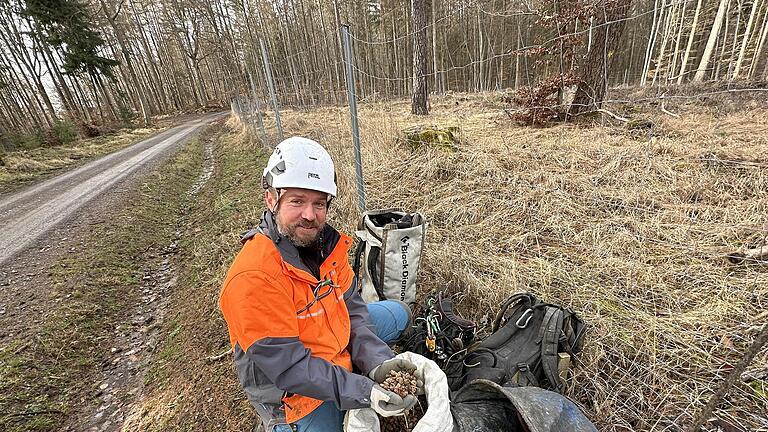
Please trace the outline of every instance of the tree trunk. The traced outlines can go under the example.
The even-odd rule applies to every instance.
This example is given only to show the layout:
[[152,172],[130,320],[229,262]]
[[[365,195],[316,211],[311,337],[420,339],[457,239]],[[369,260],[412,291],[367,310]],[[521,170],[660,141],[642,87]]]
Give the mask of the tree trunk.
[[[766,7],[766,11],[764,15],[762,25],[762,29],[752,61],[750,68],[749,74],[749,78],[753,78],[758,68],[760,59],[764,59],[767,57],[762,55],[763,48],[766,44],[766,39],[768,39],[768,7]],[[765,64],[768,65],[768,60]]]
[[420,115],[424,115],[428,114],[427,99],[427,92],[426,72],[427,68],[426,47],[426,15],[425,6],[426,0],[411,0],[412,8],[413,48],[413,83],[412,106],[412,114]]
[[126,38],[121,27],[115,22],[116,16],[112,10],[106,4],[104,0],[99,0],[103,12],[113,30],[125,62],[129,75],[129,79],[131,80],[134,87],[133,91],[138,93],[139,102],[142,119],[144,126],[149,125],[150,121],[150,113],[146,97],[144,90],[140,84],[132,63],[131,54],[128,49]]
[[693,23],[689,35],[686,48],[678,75],[678,79],[677,84],[681,84],[686,72],[687,62],[689,58],[695,34],[696,29],[702,6],[703,0],[698,0],[696,10],[695,8]]
[[677,69],[677,64],[679,56],[679,50],[683,32],[687,0],[683,0],[683,4],[681,10],[678,20],[678,28],[674,51],[670,68],[670,75],[674,76],[675,72]]
[[714,22],[711,29],[707,44],[693,80],[693,82],[703,82],[712,53],[712,52],[723,21],[728,0],[720,0],[720,2]]
[[665,5],[665,8],[673,8],[666,12],[666,17],[663,31],[662,32],[662,41],[659,49],[659,53],[656,62],[652,84],[655,84],[660,77],[662,67],[666,51],[666,46],[669,40],[669,37],[671,33],[671,28],[673,25],[672,19],[674,15],[674,6]]
[[[737,18],[735,27],[733,33],[732,44],[728,64],[728,71],[727,75],[730,77],[733,73],[736,57],[736,52],[737,42],[741,21],[742,11],[742,7],[743,3],[742,0],[738,0],[737,11]],[[724,33],[724,39],[727,39],[727,33]],[[728,6],[726,6],[726,11],[725,15],[727,15],[728,10]],[[730,4],[730,0],[728,1]]]
[[[645,59],[640,83],[641,87],[645,85],[650,68],[654,45],[656,38],[656,34],[658,31],[658,23],[661,18],[658,14],[659,7],[657,2],[660,0],[654,0],[654,12],[652,20],[652,24],[647,45]],[[662,4],[662,14],[663,12],[663,2]]]
[[436,13],[436,0],[431,0],[431,6],[430,13],[431,11],[432,37],[432,72],[434,76],[434,89],[437,93],[443,91],[440,87],[439,65],[438,61],[437,48],[437,36]]
[[607,91],[610,64],[625,26],[625,19],[631,7],[631,0],[619,0],[606,6],[607,0],[600,0],[600,16],[596,17],[598,22],[593,41],[593,47],[587,55],[580,71],[580,81],[570,111],[574,114],[591,110],[601,107]]
[[[725,58],[725,51],[728,39],[729,20],[731,0],[729,0],[725,15],[723,32],[724,36],[722,42],[718,45],[720,45],[719,59],[716,63],[714,74],[714,79],[715,81],[719,80],[721,67],[723,63],[723,59]],[[734,39],[736,36],[734,33]],[[717,52],[717,45],[716,50]]]
[[753,4],[743,38],[740,51],[739,56],[734,69],[733,74],[731,79],[735,79],[738,77],[745,54],[748,43],[751,35],[752,27],[756,14],[758,3],[759,5],[759,0],[753,0]]

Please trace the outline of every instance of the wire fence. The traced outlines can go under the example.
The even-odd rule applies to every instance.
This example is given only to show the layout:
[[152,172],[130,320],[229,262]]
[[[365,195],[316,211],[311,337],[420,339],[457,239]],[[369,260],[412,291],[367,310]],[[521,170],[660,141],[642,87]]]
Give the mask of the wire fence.
[[[252,94],[232,99],[232,113],[269,149],[279,141],[275,114],[266,109],[273,97],[286,109],[286,134],[307,134],[331,148],[345,193],[334,206],[351,228],[366,208],[396,207],[425,208],[434,222],[424,270],[433,280],[420,282],[429,288],[460,281],[482,306],[494,307],[484,284],[513,285],[517,279],[504,279],[509,272],[519,272],[531,289],[562,296],[559,285],[569,285],[576,293],[569,301],[592,311],[598,333],[592,337],[602,351],[585,361],[576,380],[582,387],[571,394],[604,430],[682,430],[728,373],[724,368],[736,349],[722,355],[717,337],[748,339],[758,311],[768,306],[768,256],[747,254],[768,245],[768,153],[768,126],[758,118],[742,127],[743,145],[736,145],[730,135],[715,139],[717,123],[706,137],[713,144],[702,145],[693,137],[665,135],[655,124],[633,133],[617,118],[641,106],[658,117],[684,122],[670,110],[717,97],[748,97],[764,101],[768,86],[728,81],[718,88],[658,89],[623,96],[621,91],[610,92],[602,109],[617,111],[602,121],[615,124],[591,130],[588,142],[573,142],[582,129],[567,117],[557,126],[546,131],[503,129],[513,137],[489,130],[500,128],[513,108],[500,101],[501,92],[433,96],[433,116],[416,117],[398,113],[409,108],[398,93],[357,95],[360,80],[379,80],[407,87],[414,77],[392,76],[371,62],[363,62],[352,46],[391,44],[400,39],[367,42],[352,36],[347,27],[343,57],[332,64],[344,68],[346,89],[323,90],[334,96],[321,100],[347,100],[346,104],[319,105],[308,110],[295,98],[292,80],[320,77],[322,68],[299,75],[275,75],[276,86],[255,103]],[[768,400],[741,383],[714,416],[748,430],[768,430],[768,418],[758,413]],[[425,146],[410,147],[405,128],[445,130],[447,124],[458,129],[458,149]],[[718,296],[742,302],[704,324],[689,317],[707,315],[709,301],[718,304]],[[428,79],[459,69],[470,69],[491,59],[512,57],[513,53],[501,53],[427,74]],[[591,287],[623,306],[603,309],[605,300],[579,286]],[[627,149],[609,143],[614,133],[626,137]],[[766,350],[757,359],[758,370],[768,364]],[[645,186],[631,182],[642,174],[652,180]],[[517,164],[511,154],[526,155],[525,165]],[[462,141],[465,129],[477,143]],[[539,144],[537,139],[554,141],[549,148]],[[541,210],[548,205],[563,213]],[[565,102],[553,108],[569,108]]]

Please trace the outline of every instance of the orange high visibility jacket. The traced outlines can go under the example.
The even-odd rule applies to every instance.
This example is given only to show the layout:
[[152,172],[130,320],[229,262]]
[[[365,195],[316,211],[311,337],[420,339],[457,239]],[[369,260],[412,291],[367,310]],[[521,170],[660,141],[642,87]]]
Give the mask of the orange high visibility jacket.
[[[367,308],[358,293],[354,275],[348,261],[347,254],[352,242],[349,237],[328,226],[323,230],[320,272],[321,280],[330,280],[332,285],[316,288],[320,282],[303,263],[295,246],[287,239],[278,234],[271,212],[266,211],[258,230],[253,230],[242,237],[244,245],[229,270],[220,297],[220,306],[228,327],[239,379],[247,395],[268,428],[284,422],[292,423],[312,412],[324,401],[333,401],[340,410],[369,407],[372,382],[366,375],[375,367],[393,356],[391,349],[376,336],[368,319]],[[352,373],[353,364],[361,374]]]

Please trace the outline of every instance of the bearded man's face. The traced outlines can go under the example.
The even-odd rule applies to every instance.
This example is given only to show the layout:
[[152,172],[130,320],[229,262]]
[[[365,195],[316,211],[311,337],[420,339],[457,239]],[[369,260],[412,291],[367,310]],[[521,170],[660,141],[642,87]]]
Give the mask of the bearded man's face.
[[[309,246],[315,242],[325,225],[327,216],[327,204],[328,194],[306,189],[290,188],[282,191],[275,216],[275,220],[280,234],[286,237],[296,246]],[[269,208],[274,208],[275,198],[270,192],[265,193],[265,199]]]

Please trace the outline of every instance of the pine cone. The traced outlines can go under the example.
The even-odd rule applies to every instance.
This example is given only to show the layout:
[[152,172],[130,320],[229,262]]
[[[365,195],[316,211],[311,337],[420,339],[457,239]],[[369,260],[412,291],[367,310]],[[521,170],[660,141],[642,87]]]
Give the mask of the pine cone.
[[406,371],[391,371],[387,376],[383,383],[381,383],[381,387],[397,394],[402,397],[409,395],[416,395],[418,389],[417,384],[417,379],[415,375]]

